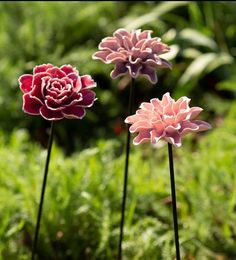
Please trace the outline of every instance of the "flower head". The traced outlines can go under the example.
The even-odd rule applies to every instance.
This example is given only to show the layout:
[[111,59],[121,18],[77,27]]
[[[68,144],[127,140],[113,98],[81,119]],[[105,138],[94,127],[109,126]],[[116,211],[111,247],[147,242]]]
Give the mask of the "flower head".
[[94,54],[92,59],[98,59],[102,60],[105,64],[115,64],[115,68],[111,73],[111,77],[114,78],[126,74],[130,74],[131,78],[136,78],[140,75],[146,76],[150,82],[155,83],[157,82],[156,67],[164,67],[171,68],[171,63],[158,56],[169,51],[170,49],[166,44],[162,43],[160,38],[156,37],[151,39],[152,30],[144,30],[142,33],[140,29],[132,31],[131,33],[126,30],[121,28],[117,30],[113,33],[113,37],[107,37],[103,39],[99,45],[99,51]]
[[59,68],[50,64],[44,64],[35,67],[32,74],[25,74],[19,77],[19,86],[23,93],[23,112],[33,115],[39,115],[48,120],[59,120],[64,118],[73,119],[82,119],[85,115],[85,107],[91,107],[96,99],[95,94],[91,89],[97,86],[90,75],[86,75],[80,76],[78,71],[70,65],[64,65]]
[[162,100],[155,98],[151,99],[150,103],[148,102],[144,102],[140,105],[140,109],[137,110],[135,115],[131,115],[125,119],[125,123],[132,124],[129,129],[131,133],[138,133],[138,135],[134,138],[133,143],[137,145],[144,142],[151,141],[151,143],[156,144],[161,138],[168,142],[178,147],[182,146],[181,137],[191,132],[195,132],[204,131],[210,129],[211,127],[209,123],[199,120],[195,120],[195,119],[203,109],[199,107],[189,107],[190,98],[185,97],[181,97],[176,101],[170,97],[170,93],[166,93],[162,98]]

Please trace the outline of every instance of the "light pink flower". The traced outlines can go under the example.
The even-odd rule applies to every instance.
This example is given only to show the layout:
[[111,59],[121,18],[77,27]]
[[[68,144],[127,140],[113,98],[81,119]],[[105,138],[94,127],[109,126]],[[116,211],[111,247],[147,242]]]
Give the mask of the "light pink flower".
[[35,67],[32,74],[25,74],[19,77],[19,86],[23,93],[23,112],[33,115],[39,115],[48,120],[59,120],[64,118],[73,119],[82,119],[85,115],[85,107],[91,107],[96,99],[95,94],[91,89],[97,86],[90,75],[79,76],[79,72],[70,65],[64,65],[59,68],[50,64],[44,64]]
[[162,100],[155,98],[151,99],[150,103],[148,102],[144,102],[140,105],[140,109],[137,110],[135,115],[131,115],[125,119],[125,123],[132,124],[129,129],[131,133],[138,133],[138,135],[134,138],[133,143],[137,145],[144,142],[151,141],[151,143],[155,144],[161,139],[163,139],[177,147],[179,147],[182,145],[181,141],[181,137],[191,132],[195,132],[204,131],[210,129],[211,127],[209,123],[199,120],[195,120],[195,119],[203,109],[199,107],[194,107],[190,108],[189,105],[190,99],[186,97],[181,97],[176,101],[170,97],[169,92],[162,96]]
[[114,78],[126,74],[130,74],[131,78],[136,78],[140,75],[146,76],[150,82],[155,83],[157,82],[156,67],[164,67],[171,68],[171,64],[167,61],[158,56],[169,51],[170,49],[166,44],[162,43],[160,38],[156,37],[151,39],[152,30],[144,30],[142,33],[140,29],[132,31],[131,33],[126,30],[121,28],[117,30],[113,33],[113,37],[105,37],[99,45],[99,51],[93,54],[93,59],[98,59],[102,60],[105,64],[115,64],[115,69],[111,73],[111,77]]

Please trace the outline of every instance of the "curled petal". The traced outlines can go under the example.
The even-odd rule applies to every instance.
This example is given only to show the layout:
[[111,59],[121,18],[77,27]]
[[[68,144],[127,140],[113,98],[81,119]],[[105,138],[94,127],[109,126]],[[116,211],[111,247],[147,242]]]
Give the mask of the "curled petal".
[[168,93],[164,94],[161,100],[154,98],[149,102],[143,102],[138,109],[135,114],[130,116],[125,119],[125,123],[131,124],[129,131],[132,133],[138,133],[138,136],[134,139],[134,143],[137,144],[149,140],[154,144],[158,142],[161,139],[163,139],[177,147],[180,147],[182,144],[181,138],[186,134],[192,132],[206,131],[212,127],[208,123],[200,120],[193,120],[198,116],[202,109],[198,107],[194,107],[190,108],[189,103],[190,99],[186,97],[182,97],[176,101],[170,97],[169,91]]
[[164,138],[165,140],[170,143],[177,147],[181,147],[182,146],[182,142],[181,137],[179,134],[174,134],[176,135],[166,136]]
[[56,67],[52,67],[54,68],[50,68],[47,70],[47,74],[48,72],[52,78],[60,78],[58,79],[65,77],[66,75],[66,73],[60,69]]
[[33,115],[39,115],[39,111],[41,107],[44,104],[37,98],[32,96],[28,93],[27,93],[23,95],[23,111],[26,113]]
[[21,89],[23,93],[27,93],[31,91],[32,89],[33,76],[29,74],[25,74],[21,76],[20,77],[18,80],[20,84],[20,89]]
[[60,67],[61,72],[62,71],[67,75],[71,73],[75,73],[74,72],[78,73],[79,72],[70,65],[64,65]]
[[123,63],[117,63],[116,65],[115,63],[115,67],[114,69],[111,73],[111,76],[113,79],[121,75],[123,75],[127,73],[128,69],[128,68],[125,67]]
[[81,77],[82,89],[89,89],[91,88],[96,87],[96,83],[95,82],[90,75],[84,75],[82,76]]
[[90,90],[86,90],[82,92],[82,97],[83,99],[76,104],[79,105],[83,107],[91,107],[94,103],[96,99],[95,96],[97,95],[92,91]]
[[134,138],[133,143],[135,145],[136,145],[146,142],[150,139],[150,131],[146,130],[142,130],[144,131],[139,132],[139,134]]
[[53,65],[49,63],[50,64],[43,64],[35,67],[33,71],[33,74],[41,73],[42,72],[46,72],[49,68],[53,68],[54,66]]
[[110,53],[110,51],[108,50],[102,50],[100,51],[99,51],[93,54],[92,57],[94,59],[98,59],[103,61],[103,62],[108,64],[109,63],[111,62],[109,61],[107,61],[107,57]]
[[40,111],[40,114],[43,118],[47,120],[54,121],[58,120],[63,119],[64,116],[63,115],[61,110],[52,110],[47,107],[45,105],[41,107],[39,113]]
[[65,108],[62,112],[64,116],[69,119],[82,119],[85,115],[86,114],[85,109],[79,106],[72,106]]
[[155,69],[152,67],[147,66],[143,66],[143,67],[140,71],[140,73],[147,77],[153,84],[157,83],[158,80],[157,77]]

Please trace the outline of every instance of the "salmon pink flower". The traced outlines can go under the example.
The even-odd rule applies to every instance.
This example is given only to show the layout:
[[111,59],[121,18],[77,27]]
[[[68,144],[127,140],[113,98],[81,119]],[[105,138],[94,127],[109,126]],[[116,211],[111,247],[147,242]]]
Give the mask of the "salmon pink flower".
[[177,147],[180,147],[182,144],[181,137],[191,132],[198,132],[207,130],[211,128],[211,125],[206,122],[199,120],[194,120],[200,113],[203,109],[199,107],[189,107],[190,99],[184,96],[180,98],[176,101],[170,97],[170,93],[166,93],[162,98],[162,100],[155,98],[151,99],[150,103],[148,102],[144,102],[140,105],[140,109],[137,110],[135,115],[131,115],[125,119],[125,123],[132,124],[129,129],[131,133],[138,133],[138,135],[134,138],[133,143],[137,145],[144,142],[151,141],[151,143],[156,144],[161,138]]
[[93,59],[98,59],[102,61],[107,64],[114,64],[115,66],[114,70],[111,73],[111,77],[114,78],[125,74],[129,74],[132,78],[136,78],[140,75],[146,76],[150,82],[155,83],[157,82],[156,67],[164,67],[171,68],[171,64],[159,55],[169,52],[170,48],[166,44],[162,43],[160,38],[157,37],[153,38],[151,36],[152,30],[144,30],[142,33],[140,29],[132,31],[131,33],[126,30],[122,28],[117,30],[113,33],[113,37],[107,37],[103,39],[99,45],[99,51],[93,54]]
[[19,77],[19,86],[23,93],[23,112],[33,115],[39,115],[48,120],[59,120],[64,118],[73,119],[82,119],[85,115],[85,108],[91,107],[96,99],[95,94],[91,89],[97,86],[96,84],[90,75],[86,75],[80,76],[78,71],[70,65],[64,65],[59,68],[50,64],[45,64],[34,67],[33,74],[25,74]]

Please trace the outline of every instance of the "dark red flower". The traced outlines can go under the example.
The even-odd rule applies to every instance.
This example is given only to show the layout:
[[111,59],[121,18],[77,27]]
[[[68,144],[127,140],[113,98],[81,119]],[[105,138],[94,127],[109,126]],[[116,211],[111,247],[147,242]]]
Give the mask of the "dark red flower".
[[85,108],[87,107],[91,107],[96,99],[95,94],[91,89],[97,86],[96,84],[90,75],[86,75],[80,76],[78,71],[70,65],[64,65],[59,68],[50,64],[45,64],[34,67],[33,74],[24,74],[18,79],[20,86],[19,86],[23,93],[23,112],[33,115],[39,115],[48,120],[59,120],[64,118],[73,119],[81,119],[86,115]]

